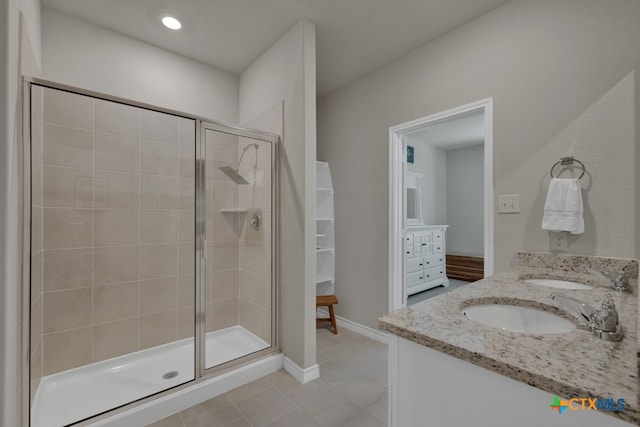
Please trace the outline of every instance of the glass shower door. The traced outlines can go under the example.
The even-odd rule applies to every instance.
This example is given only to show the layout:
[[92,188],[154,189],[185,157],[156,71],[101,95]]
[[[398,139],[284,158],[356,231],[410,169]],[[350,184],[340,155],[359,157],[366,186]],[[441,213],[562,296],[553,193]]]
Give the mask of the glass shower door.
[[206,256],[204,297],[205,311],[204,365],[206,369],[222,365],[240,358],[272,347],[274,340],[273,330],[274,320],[272,242],[273,163],[275,143],[272,139],[213,125],[204,125],[202,134],[205,155],[204,182],[206,233],[204,244]]
[[31,237],[30,378],[32,426],[63,426],[94,416],[195,379],[194,333],[195,329],[195,187],[196,120],[58,89],[31,84]]

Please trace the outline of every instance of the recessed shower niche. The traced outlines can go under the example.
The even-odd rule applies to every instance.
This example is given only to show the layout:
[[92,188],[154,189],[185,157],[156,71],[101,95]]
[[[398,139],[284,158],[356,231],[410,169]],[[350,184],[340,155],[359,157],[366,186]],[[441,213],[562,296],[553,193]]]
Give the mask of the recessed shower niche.
[[25,84],[26,117],[25,136],[30,138],[26,179],[32,189],[27,204],[31,226],[26,237],[31,246],[28,313],[30,425],[53,427],[71,425],[216,373],[276,351],[275,326],[275,185],[277,136],[241,128],[217,124],[177,112],[66,87],[54,83],[37,80]]

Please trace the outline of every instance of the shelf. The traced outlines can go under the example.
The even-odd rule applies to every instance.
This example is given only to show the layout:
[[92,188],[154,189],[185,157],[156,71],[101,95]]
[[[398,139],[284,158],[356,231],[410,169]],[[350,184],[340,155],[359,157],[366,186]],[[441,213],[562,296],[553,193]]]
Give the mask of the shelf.
[[333,191],[333,189],[331,188],[326,188],[318,187],[315,189],[319,192],[327,192],[332,193]]
[[324,283],[328,283],[333,282],[333,278],[328,276],[316,276],[316,285]]
[[326,235],[327,234],[316,234],[316,238],[324,238]]
[[334,248],[318,248],[316,249],[317,253],[333,253]]
[[244,213],[248,212],[248,209],[244,208],[232,208],[228,209],[220,209],[219,211],[222,213]]
[[333,222],[333,218],[316,218],[316,221],[321,222]]

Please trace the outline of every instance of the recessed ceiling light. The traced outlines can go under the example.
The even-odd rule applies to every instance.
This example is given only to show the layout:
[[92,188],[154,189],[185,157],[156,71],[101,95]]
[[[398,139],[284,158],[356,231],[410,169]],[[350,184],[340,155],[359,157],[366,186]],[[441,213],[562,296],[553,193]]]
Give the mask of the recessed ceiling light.
[[180,21],[176,18],[172,16],[167,15],[167,16],[162,17],[162,22],[164,26],[172,30],[178,30],[182,28],[182,25]]

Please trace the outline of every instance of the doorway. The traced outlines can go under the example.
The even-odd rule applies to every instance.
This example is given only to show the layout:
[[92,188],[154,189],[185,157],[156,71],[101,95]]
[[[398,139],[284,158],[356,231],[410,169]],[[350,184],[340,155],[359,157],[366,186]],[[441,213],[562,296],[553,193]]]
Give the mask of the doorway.
[[492,99],[487,99],[401,124],[390,128],[389,264],[389,310],[395,310],[407,306],[409,294],[414,294],[410,302],[418,301],[442,292],[452,283],[456,286],[491,275],[493,271],[493,153]]

